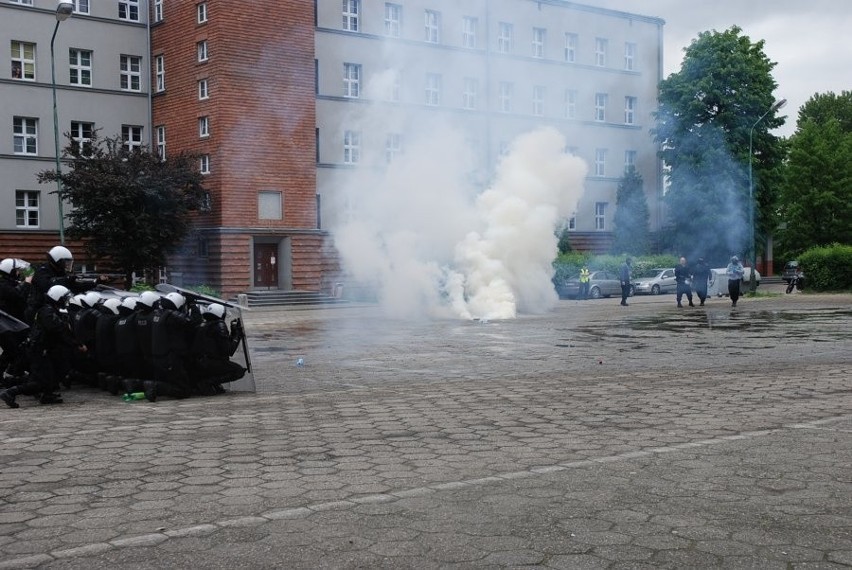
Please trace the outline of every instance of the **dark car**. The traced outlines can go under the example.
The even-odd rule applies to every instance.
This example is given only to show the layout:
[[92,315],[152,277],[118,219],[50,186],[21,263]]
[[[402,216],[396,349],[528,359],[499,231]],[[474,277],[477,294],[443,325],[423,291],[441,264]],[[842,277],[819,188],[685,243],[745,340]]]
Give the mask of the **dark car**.
[[[613,295],[621,296],[621,287],[619,277],[616,273],[602,270],[600,271],[595,271],[590,274],[589,289],[589,297],[595,299],[603,297],[609,297]],[[556,289],[561,299],[570,298],[578,298],[580,287],[579,277],[575,277],[567,279],[560,284],[557,284]]]
[[782,272],[782,280],[788,284],[795,278],[798,273],[801,273],[801,268],[798,261],[793,260],[786,263]]

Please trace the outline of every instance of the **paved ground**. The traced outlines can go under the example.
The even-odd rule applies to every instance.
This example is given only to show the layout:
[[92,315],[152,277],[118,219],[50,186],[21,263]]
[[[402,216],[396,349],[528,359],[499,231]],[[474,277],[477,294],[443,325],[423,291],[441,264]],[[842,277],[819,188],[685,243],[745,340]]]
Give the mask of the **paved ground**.
[[21,410],[0,409],[0,568],[460,568],[483,567],[603,568],[836,568],[852,566],[852,296],[793,295],[743,300],[734,311],[724,299],[713,299],[706,308],[675,309],[673,296],[635,298],[623,309],[616,300],[562,301],[552,313],[499,322],[395,321],[371,307],[251,312],[247,317],[258,392],[176,401],[124,403],[105,395],[72,390],[62,406],[40,407],[23,398]]

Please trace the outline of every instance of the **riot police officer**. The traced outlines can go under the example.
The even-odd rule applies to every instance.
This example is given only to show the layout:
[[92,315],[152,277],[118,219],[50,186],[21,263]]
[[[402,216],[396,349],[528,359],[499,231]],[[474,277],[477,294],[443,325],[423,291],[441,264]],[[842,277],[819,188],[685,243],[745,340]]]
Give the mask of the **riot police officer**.
[[[24,315],[27,305],[27,300],[31,286],[28,280],[20,278],[19,268],[15,259],[8,258],[0,261],[0,310],[21,321],[25,319]],[[23,356],[22,344],[28,335],[26,330],[16,332],[4,332],[0,334],[0,349],[2,353],[0,357],[0,380],[8,367],[13,374],[23,373],[26,366]]]
[[87,280],[79,279],[71,273],[73,266],[73,257],[69,249],[63,246],[55,246],[48,252],[47,261],[36,269],[32,278],[32,288],[29,296],[25,322],[31,324],[36,311],[43,305],[46,293],[53,285],[61,285],[67,288],[71,293],[80,293],[90,290],[96,286],[99,280]]
[[246,368],[230,360],[241,342],[243,333],[238,320],[232,321],[230,333],[224,319],[226,313],[224,305],[216,303],[209,305],[203,315],[203,320],[196,328],[192,345],[192,371],[198,391],[203,394],[214,394],[223,392],[222,384],[231,382],[242,378],[246,372]]
[[152,314],[152,357],[154,380],[143,383],[146,399],[153,402],[160,394],[181,398],[189,397],[193,385],[188,372],[189,343],[193,327],[192,318],[185,312],[181,310],[186,304],[186,300],[180,293],[169,293],[160,299],[159,305]]

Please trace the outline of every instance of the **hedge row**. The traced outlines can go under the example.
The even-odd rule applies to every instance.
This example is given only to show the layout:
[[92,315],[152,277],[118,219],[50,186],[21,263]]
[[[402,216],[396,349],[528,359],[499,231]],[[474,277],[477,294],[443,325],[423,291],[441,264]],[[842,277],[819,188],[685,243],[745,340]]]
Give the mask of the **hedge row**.
[[798,259],[806,280],[805,283],[806,289],[816,291],[838,291],[852,289],[852,246],[847,245],[834,244],[830,246],[814,247],[804,252]]

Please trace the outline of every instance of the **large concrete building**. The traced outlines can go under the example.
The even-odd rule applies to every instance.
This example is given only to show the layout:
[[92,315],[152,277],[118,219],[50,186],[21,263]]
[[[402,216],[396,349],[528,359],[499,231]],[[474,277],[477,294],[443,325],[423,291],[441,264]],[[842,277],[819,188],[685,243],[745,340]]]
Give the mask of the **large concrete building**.
[[[405,150],[407,140],[440,122],[465,131],[475,158],[474,177],[484,188],[513,137],[545,124],[565,134],[567,150],[583,158],[589,166],[585,192],[570,223],[576,247],[605,249],[611,236],[617,184],[627,165],[635,166],[644,179],[654,230],[661,225],[662,170],[649,131],[662,71],[662,20],[557,0],[280,0],[258,9],[235,9],[225,0],[76,0],[72,19],[61,24],[56,40],[59,129],[84,135],[92,126],[109,135],[121,132],[166,154],[187,151],[197,154],[211,200],[195,218],[193,234],[170,263],[171,279],[185,284],[204,283],[229,294],[255,289],[326,290],[339,278],[330,238],[347,202],[358,198],[353,182],[364,169],[381,169]],[[34,173],[52,167],[54,161],[49,46],[55,21],[53,0],[0,0],[0,34],[11,51],[11,69],[0,70],[0,121],[14,131],[0,141],[0,200],[11,207],[0,208],[0,248],[19,256],[24,239],[43,245],[57,236],[58,210],[50,189],[36,183]],[[383,120],[364,122],[366,109]],[[23,69],[22,77],[14,76],[16,64]]]

